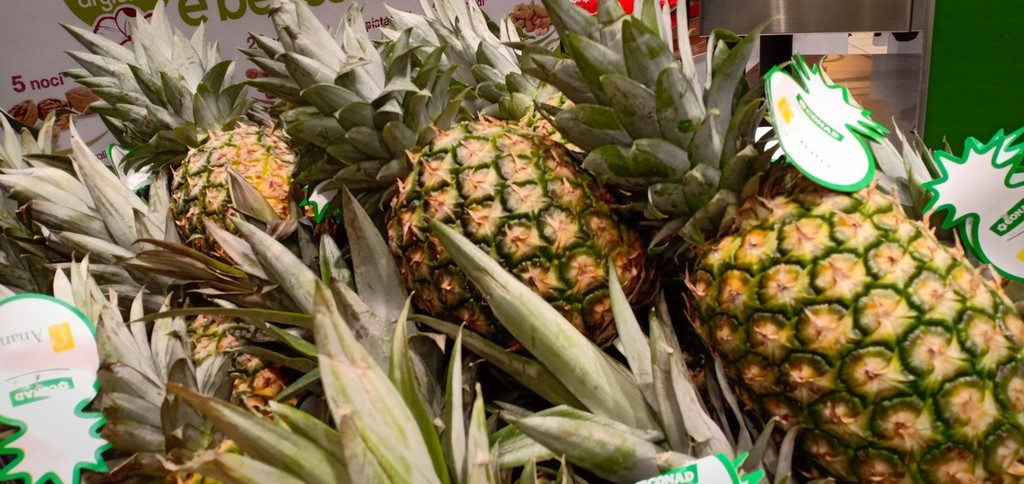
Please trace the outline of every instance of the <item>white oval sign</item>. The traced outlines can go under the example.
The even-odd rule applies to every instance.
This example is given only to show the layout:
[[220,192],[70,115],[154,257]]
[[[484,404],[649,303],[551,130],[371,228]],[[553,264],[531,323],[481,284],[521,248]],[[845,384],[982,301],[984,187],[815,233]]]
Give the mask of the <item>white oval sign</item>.
[[0,481],[21,480],[31,483],[48,481],[63,483],[78,483],[82,469],[107,471],[100,454],[110,445],[98,437],[98,429],[103,423],[102,415],[84,412],[85,408],[97,395],[97,371],[100,363],[93,324],[79,311],[63,301],[41,294],[22,294],[0,301],[0,422],[20,429],[13,436],[0,443],[0,454],[12,454],[15,460],[0,470]]
[[769,114],[780,144],[788,159],[803,173],[816,182],[834,190],[852,192],[866,187],[874,177],[875,161],[867,140],[879,139],[889,132],[887,128],[869,119],[869,112],[856,104],[845,87],[834,84],[817,65],[810,69],[799,55],[792,64],[798,79],[776,66],[766,76],[766,92]]

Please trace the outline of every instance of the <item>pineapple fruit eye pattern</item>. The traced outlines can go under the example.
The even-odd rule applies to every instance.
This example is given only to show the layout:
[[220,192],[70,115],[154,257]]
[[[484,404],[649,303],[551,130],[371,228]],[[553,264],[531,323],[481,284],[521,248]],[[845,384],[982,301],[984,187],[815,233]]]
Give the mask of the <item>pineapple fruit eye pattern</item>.
[[259,192],[276,215],[283,221],[289,218],[289,192],[295,157],[280,134],[257,126],[243,125],[232,130],[211,133],[206,143],[190,152],[175,173],[172,186],[170,207],[181,239],[200,252],[220,254],[221,250],[206,232],[205,219],[211,219],[219,226],[230,230],[234,229],[229,217],[239,216],[231,197],[231,171],[235,172]]
[[401,185],[393,204],[388,229],[391,250],[418,306],[432,315],[464,322],[473,330],[506,347],[518,346],[497,323],[480,294],[444,251],[438,240],[429,234],[428,216],[454,227],[482,247],[562,312],[577,328],[600,346],[608,346],[616,336],[608,292],[608,261],[612,261],[627,294],[634,301],[644,300],[653,292],[652,273],[641,238],[610,209],[611,199],[592,177],[577,169],[566,148],[520,125],[497,121],[483,120],[459,125],[438,134],[431,146],[414,156],[414,171]]
[[908,218],[892,199],[871,187],[855,194],[841,194],[813,187],[796,196],[750,201],[738,212],[737,231],[721,240],[704,255],[690,283],[697,306],[700,333],[721,356],[747,401],[765,414],[779,417],[786,428],[803,425],[800,448],[830,475],[848,482],[898,481],[909,474],[925,482],[996,482],[1000,477],[1020,474],[1024,444],[1020,415],[1024,412],[1024,359],[1021,355],[1024,324],[1010,301],[965,260],[961,252],[943,246],[926,226]]

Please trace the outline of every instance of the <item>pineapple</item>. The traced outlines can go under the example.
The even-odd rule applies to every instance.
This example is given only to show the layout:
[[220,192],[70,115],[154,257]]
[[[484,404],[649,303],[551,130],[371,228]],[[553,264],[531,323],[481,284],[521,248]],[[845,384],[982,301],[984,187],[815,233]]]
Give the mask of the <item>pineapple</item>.
[[[224,256],[207,234],[204,219],[209,218],[230,230],[226,216],[237,211],[270,219],[287,219],[289,195],[294,159],[283,134],[271,126],[259,127],[244,119],[252,104],[244,85],[231,83],[235,62],[221,60],[217,47],[205,43],[203,26],[189,38],[169,25],[164,3],[157,3],[149,20],[138,18],[132,28],[134,50],[111,42],[96,34],[73,26],[63,26],[89,52],[69,52],[82,68],[69,71],[68,75],[93,92],[100,99],[89,108],[99,114],[119,143],[130,150],[122,162],[127,169],[155,172],[166,166],[176,167],[172,183],[171,207],[179,237],[200,252]],[[249,187],[232,187],[232,171],[236,172],[264,200],[248,200],[238,192]]]
[[[432,315],[466,322],[474,330],[514,348],[515,344],[497,322],[482,297],[447,260],[443,251],[426,229],[427,218],[437,218],[461,229],[466,236],[491,248],[492,254],[560,308],[579,329],[603,345],[611,344],[614,335],[608,295],[603,289],[610,260],[637,305],[649,299],[654,285],[641,238],[613,209],[614,203],[592,177],[576,169],[569,151],[548,139],[535,118],[499,120],[469,113],[462,105],[467,90],[451,80],[467,66],[445,64],[440,46],[411,40],[434,34],[434,29],[404,30],[375,51],[371,48],[357,7],[353,7],[333,32],[323,27],[302,1],[286,0],[270,12],[280,39],[258,38],[262,48],[249,56],[272,75],[255,83],[299,107],[281,116],[292,138],[318,143],[342,165],[332,170],[317,165],[296,176],[306,181],[327,174],[336,185],[349,187],[367,202],[391,199],[391,210],[386,219],[392,252],[418,307]],[[440,15],[454,30],[455,20],[457,2],[450,2]],[[482,54],[499,42],[492,40],[478,49]],[[475,19],[483,18],[476,5],[469,4]],[[476,109],[483,98],[466,101]],[[339,133],[331,138],[322,135],[331,129]],[[484,112],[500,114],[503,110],[496,108]],[[422,59],[414,55],[422,49],[426,52]],[[416,16],[404,13],[406,21]]]
[[170,209],[179,233],[183,239],[188,239],[192,247],[204,253],[218,253],[217,243],[206,236],[206,220],[213,220],[218,226],[233,230],[229,217],[240,215],[232,201],[231,172],[236,172],[259,192],[279,219],[286,220],[290,217],[289,196],[294,156],[280,133],[256,126],[244,124],[231,130],[210,133],[205,143],[190,151],[176,172],[172,182]]
[[[27,220],[24,225],[12,216],[0,215],[12,224],[6,231],[13,236],[0,238],[0,244],[19,250],[11,259],[0,280],[31,281],[42,278],[39,273],[48,269],[38,258],[64,266],[73,258],[88,253],[94,262],[88,267],[104,292],[112,291],[127,299],[121,304],[129,304],[133,293],[142,293],[142,286],[156,287],[172,293],[171,282],[159,273],[179,271],[181,266],[192,267],[194,276],[195,259],[162,258],[157,263],[137,268],[128,263],[121,266],[116,263],[148,252],[148,246],[135,243],[140,239],[165,239],[162,227],[167,225],[171,205],[169,194],[150,189],[148,201],[143,201],[129,189],[89,151],[72,127],[74,153],[64,170],[43,164],[39,155],[51,153],[49,145],[24,142],[3,147],[4,156],[0,157],[0,188],[11,193],[2,203],[13,202]],[[261,361],[237,350],[255,339],[256,329],[223,317],[198,316],[187,323],[194,363],[199,366],[220,353],[234,353],[231,367],[234,383],[233,400],[255,410],[265,409],[267,400],[281,392],[285,384],[278,368],[265,366]],[[161,296],[146,293],[142,301],[148,311],[157,311],[166,303]],[[137,218],[129,228],[118,225],[123,219],[118,210],[145,212],[149,215]],[[12,286],[20,291],[40,292],[41,285],[33,287],[24,283]],[[55,122],[51,115],[43,124],[45,130]],[[13,133],[5,123],[3,133]],[[32,139],[25,130],[23,140]],[[50,138],[42,133],[39,142]],[[166,173],[157,179],[167,179]]]
[[[72,26],[64,26],[88,51],[69,53],[83,68],[68,72],[76,81],[92,90],[100,99],[89,108],[98,113],[121,144],[132,149],[123,161],[126,167],[156,172],[167,166],[174,168],[168,204],[179,238],[196,250],[226,260],[231,260],[207,232],[207,222],[232,231],[229,217],[241,213],[263,217],[265,221],[289,218],[289,196],[294,159],[285,135],[271,126],[257,126],[242,118],[252,106],[243,84],[231,84],[234,62],[221,60],[215,45],[206,45],[202,26],[189,39],[169,25],[163,3],[157,3],[149,20],[138,18],[133,26],[134,50],[111,43],[98,35]],[[228,332],[219,319],[204,319],[205,325],[193,324],[192,339]],[[248,388],[262,387],[250,379],[241,386]],[[245,197],[250,193],[259,193],[258,197]]]
[[268,366],[261,360],[240,350],[240,346],[258,338],[258,331],[250,325],[240,323],[225,316],[196,315],[185,322],[191,346],[191,359],[199,367],[209,360],[225,354],[231,354],[230,376],[232,381],[231,402],[258,413],[268,413],[268,402],[285,390],[286,380],[280,367]]
[[559,310],[581,331],[602,347],[609,345],[616,336],[606,286],[609,260],[622,280],[632,301],[646,297],[652,271],[647,268],[644,247],[638,234],[622,224],[610,207],[612,200],[604,189],[578,169],[566,148],[533,132],[529,127],[491,120],[464,123],[439,133],[431,145],[413,156],[414,172],[400,186],[388,224],[390,246],[405,280],[419,306],[432,315],[464,322],[473,330],[507,346],[513,343],[500,325],[494,325],[482,298],[427,230],[428,217],[459,228],[463,234],[482,245]]
[[[746,401],[764,420],[775,416],[785,428],[803,428],[798,444],[807,467],[843,482],[1017,482],[1024,474],[1024,431],[1019,418],[1023,407],[1016,390],[1024,381],[1024,324],[1008,298],[969,261],[962,250],[942,244],[927,225],[906,215],[899,199],[873,186],[853,194],[831,192],[784,167],[766,168],[766,157],[751,140],[762,109],[755,90],[746,91],[741,70],[757,32],[742,40],[718,30],[709,41],[709,82],[698,84],[691,59],[672,60],[666,21],[622,20],[616,2],[603,2],[604,20],[586,18],[567,0],[544,0],[554,24],[568,45],[566,56],[530,54],[528,71],[555,85],[572,86],[571,79],[583,79],[593,99],[558,113],[554,123],[568,140],[590,151],[584,164],[613,183],[643,192],[650,202],[646,212],[666,220],[662,234],[688,243],[695,256],[688,280],[693,321]],[[900,158],[890,143],[877,146],[878,158]],[[562,76],[547,67],[561,64]],[[603,47],[599,38],[617,39]]]
[[962,250],[945,247],[925,224],[907,217],[898,202],[873,187],[851,195],[805,186],[793,194],[755,199],[738,210],[734,229],[704,253],[690,282],[702,334],[725,360],[758,411],[780,418],[784,426],[803,426],[802,446],[808,457],[832,476],[850,482],[996,482],[1011,476],[1024,477],[1024,439],[1017,417],[1024,408],[1012,389],[1024,384],[1024,324],[1011,301],[967,260]]

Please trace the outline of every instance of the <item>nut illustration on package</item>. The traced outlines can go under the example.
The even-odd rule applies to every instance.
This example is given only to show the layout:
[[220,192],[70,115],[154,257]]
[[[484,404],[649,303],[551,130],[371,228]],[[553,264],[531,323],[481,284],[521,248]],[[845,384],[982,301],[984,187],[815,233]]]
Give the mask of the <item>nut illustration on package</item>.
[[520,3],[515,6],[510,14],[514,24],[523,29],[525,33],[537,36],[543,36],[551,31],[551,20],[545,7],[539,3],[533,2],[528,3]]
[[[67,129],[71,115],[86,116],[93,114],[88,106],[99,99],[86,87],[77,87],[63,74],[57,74],[48,78],[27,78],[22,75],[12,77],[13,91],[31,94],[39,92],[39,96],[53,96],[52,89],[67,85],[63,98],[53,97],[27,98],[7,108],[8,114],[19,122],[27,126],[36,126],[44,121],[49,113],[56,112],[55,137],[60,136],[60,132]],[[66,0],[68,7],[82,20],[91,25],[93,31],[121,45],[131,43],[130,23],[140,15],[146,18],[151,17],[151,12],[144,9],[152,9],[155,0],[145,0],[134,2],[139,5],[115,6],[126,1],[102,0]]]

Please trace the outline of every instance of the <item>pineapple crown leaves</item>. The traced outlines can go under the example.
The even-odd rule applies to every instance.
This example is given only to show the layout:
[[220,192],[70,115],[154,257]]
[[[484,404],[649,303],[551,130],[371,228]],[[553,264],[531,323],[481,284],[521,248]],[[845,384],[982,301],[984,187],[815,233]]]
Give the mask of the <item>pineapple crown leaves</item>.
[[251,105],[243,84],[231,82],[235,62],[221,59],[217,43],[206,44],[204,27],[199,26],[190,38],[173,28],[168,21],[164,3],[158,2],[150,19],[137,18],[132,28],[133,43],[131,50],[85,29],[69,25],[63,26],[87,51],[67,52],[82,67],[66,73],[101,99],[89,107],[98,114],[121,145],[132,149],[125,159],[126,166],[133,169],[146,165],[158,167],[181,160],[189,147],[197,146],[209,131],[228,128],[240,120]]
[[[379,192],[392,185],[391,180],[407,173],[409,162],[404,153],[429,140],[433,135],[432,125],[447,127],[454,119],[463,117],[461,102],[466,90],[454,85],[448,68],[441,63],[441,49],[430,52],[420,59],[418,52],[423,49],[408,43],[410,32],[375,47],[366,33],[358,5],[353,5],[333,32],[320,24],[305,3],[287,0],[270,12],[281,40],[259,39],[260,50],[248,53],[255,62],[265,66],[271,77],[256,80],[253,84],[285,99],[295,107],[281,115],[287,132],[296,140],[314,145],[327,154],[327,159],[300,163],[305,168],[296,177],[306,183],[317,183],[331,177],[367,184],[363,189]],[[330,44],[321,50],[318,45],[325,42]]]
[[897,124],[894,130],[900,143],[899,149],[889,138],[883,138],[870,146],[879,169],[875,174],[878,189],[893,193],[900,201],[908,215],[917,220],[923,220],[926,207],[932,195],[923,185],[927,182],[935,179],[938,169],[931,153],[920,138],[916,136],[909,138]]
[[[935,153],[939,176],[922,184],[932,196],[924,211],[947,211],[942,227],[948,229],[965,222],[972,226],[974,233],[968,234],[970,243],[977,244],[977,229],[981,222],[980,214],[990,212],[991,203],[998,203],[1015,198],[1014,192],[1024,184],[1018,173],[1024,160],[1024,143],[1019,139],[1024,132],[1024,128],[1005,135],[1001,129],[987,144],[970,137],[966,142],[964,157],[959,157],[940,151]],[[986,195],[982,197],[976,195],[979,188],[984,188]],[[969,182],[970,190],[957,190],[955,186],[967,186]]]
[[[312,80],[330,84],[343,74],[349,74],[342,86],[348,88],[362,99],[374,99],[378,97],[386,82],[383,62],[378,52],[371,42],[362,20],[361,5],[354,5],[349,8],[337,27],[330,32],[322,26],[307,6],[301,3],[283,2],[281,7],[283,16],[294,11],[294,23],[283,22],[280,18],[274,19],[279,35],[291,41],[285,45],[287,52],[284,58],[286,67],[290,68],[293,75],[300,71],[307,81]],[[305,84],[300,86],[307,88],[313,84]],[[274,17],[277,12],[271,12]]]
[[453,0],[437,0],[432,7],[426,0],[421,0],[422,15],[405,12],[386,6],[394,21],[395,29],[382,29],[384,36],[393,40],[404,31],[412,32],[410,41],[434,48],[447,47],[445,55],[447,63],[458,66],[456,78],[465,85],[474,85],[487,75],[486,71],[493,70],[497,75],[492,77],[502,77],[507,74],[520,72],[515,51],[503,43],[521,41],[514,31],[504,27],[500,36],[494,34],[484,13],[474,2],[461,2]]
[[340,99],[346,102],[372,102],[382,96],[388,80],[380,53],[370,40],[361,16],[361,5],[352,5],[335,28],[329,29],[322,24],[305,2],[285,0],[272,7],[270,14],[278,37],[276,41],[254,34],[259,49],[246,51],[248,57],[266,69],[270,77],[249,82],[276,95],[275,84],[289,87],[279,94],[292,97],[291,102],[316,105],[326,115],[334,115],[344,104],[327,105],[308,98],[304,91],[319,86],[331,86],[336,100]]
[[422,15],[390,9],[393,16],[395,29],[384,29],[384,36],[392,40],[408,33],[411,42],[432,51],[443,48],[443,63],[455,66],[454,78],[461,84],[470,87],[475,94],[469,101],[471,111],[507,120],[519,120],[531,115],[535,110],[535,105],[561,104],[557,90],[535,78],[524,74],[520,68],[521,52],[527,50],[546,52],[552,51],[545,40],[536,38],[522,39],[511,17],[507,16],[495,26],[479,7],[471,2],[461,2],[450,0],[438,0],[432,5],[425,1],[421,1]]
[[700,230],[714,232],[721,226],[730,206],[738,204],[745,182],[768,165],[755,145],[754,130],[764,111],[760,87],[748,88],[743,72],[761,26],[742,39],[725,30],[716,30],[709,40],[707,81],[701,85],[690,51],[686,22],[680,20],[677,45],[682,58],[674,58],[670,17],[666,6],[657,6],[649,0],[629,17],[612,1],[601,1],[595,18],[567,0],[545,0],[545,5],[566,47],[564,54],[526,51],[522,70],[559,88],[575,105],[555,113],[554,124],[567,140],[588,153],[583,165],[607,182],[644,195],[648,213],[658,218],[681,221],[683,234]]
[[0,146],[0,169],[15,169],[24,168],[28,166],[23,157],[29,154],[49,154],[53,153],[52,131],[55,120],[55,113],[50,113],[40,129],[37,136],[33,136],[32,131],[26,128],[17,130],[11,125],[6,116],[0,114],[0,129],[2,129],[3,135]]
[[[102,434],[118,448],[132,452],[176,455],[214,446],[218,440],[211,424],[172,395],[166,393],[165,385],[170,382],[189,387],[200,393],[227,400],[230,393],[227,359],[224,355],[216,355],[197,367],[191,362],[184,317],[160,318],[153,323],[152,335],[147,337],[147,323],[136,322],[126,325],[116,311],[111,311],[112,316],[100,320],[98,331],[102,364],[100,375],[104,390],[101,396],[101,409],[111,423]],[[132,306],[131,316],[134,321],[144,317],[141,292]],[[154,434],[161,437],[149,440],[138,437]],[[170,425],[162,421],[161,414],[171,418]],[[171,433],[179,429],[184,431],[178,435]],[[153,474],[159,469],[148,469]]]
[[[189,355],[185,324],[182,318],[158,318],[150,329],[146,323],[134,322],[127,324],[121,313],[118,294],[111,290],[106,298],[94,275],[96,266],[91,265],[87,256],[82,262],[71,262],[67,275],[63,270],[56,271],[53,284],[53,295],[72,304],[97,323],[97,342],[101,363],[98,375],[101,386],[98,401],[99,408],[108,421],[101,434],[127,461],[111,471],[115,477],[121,468],[128,468],[136,475],[164,476],[167,472],[151,457],[187,453],[216,444],[212,425],[190,409],[174,402],[175,397],[166,394],[165,383],[169,381],[185,385],[201,393],[225,399],[230,391],[225,357],[218,355],[197,368],[192,365]],[[140,290],[132,301],[128,313],[130,322],[144,318],[145,295]]]
[[169,388],[209,418],[238,444],[245,456],[235,456],[207,453],[181,465],[169,465],[176,471],[198,472],[230,482],[248,482],[266,477],[252,472],[266,470],[288,482],[483,482],[496,477],[496,466],[484,457],[490,454],[482,395],[478,387],[468,422],[464,418],[461,346],[456,339],[447,388],[448,406],[445,411],[446,437],[439,435],[420,387],[422,375],[417,374],[405,331],[408,301],[395,324],[393,345],[390,349],[390,371],[386,372],[357,340],[342,310],[326,286],[318,283],[314,303],[314,324],[324,391],[336,427],[332,428],[302,411],[271,402],[276,418],[275,423],[255,417],[226,403],[178,386]]
[[[363,329],[360,333],[363,343],[374,348],[384,348],[382,341],[391,338],[381,336],[384,322],[393,321],[401,312],[406,293],[393,258],[390,257],[386,243],[358,202],[347,191],[342,198],[342,207],[353,265],[351,272],[340,256],[340,250],[329,237],[321,238],[320,250],[312,249],[320,256],[319,267],[311,268],[303,261],[309,254],[297,253],[255,225],[238,218],[232,220],[238,229],[239,236],[235,236],[224,230],[214,230],[211,234],[235,262],[236,266],[227,266],[184,247],[160,244],[210,267],[208,272],[225,277],[246,279],[250,276],[270,282],[279,287],[300,313],[305,314],[312,312],[315,286],[320,281],[334,281],[339,301],[346,301],[346,314],[353,317],[353,323]],[[374,355],[383,355],[385,351],[374,351]],[[215,286],[225,287],[226,281]],[[288,321],[301,321],[293,318]],[[353,283],[350,289],[348,281]]]
[[[154,191],[145,202],[135,194],[84,145],[72,121],[71,128],[72,153],[70,157],[57,163],[53,156],[33,152],[38,148],[42,153],[49,149],[34,143],[26,143],[20,168],[4,167],[0,176],[0,188],[9,191],[9,202],[13,202],[23,214],[24,226],[5,209],[0,211],[0,222],[7,234],[15,238],[18,249],[24,251],[24,256],[42,256],[51,261],[67,261],[74,254],[90,253],[95,261],[103,263],[103,281],[104,287],[138,288],[145,283],[163,287],[168,280],[143,273],[129,272],[111,265],[145,248],[135,244],[141,238],[164,238],[168,217],[166,192]],[[5,129],[4,138],[16,139]],[[52,118],[45,123],[41,133],[47,130]],[[167,173],[162,171],[160,180],[166,180]],[[23,133],[22,141],[30,139]]]
[[0,202],[0,275],[0,282],[8,284],[19,292],[37,292],[49,282],[49,270],[44,271],[32,270],[35,263],[43,264],[40,259],[52,259],[53,255],[44,247],[40,247],[33,234],[31,224],[17,213],[39,196],[51,197],[46,201],[35,202],[37,205],[51,203],[57,210],[67,214],[71,210],[51,201],[57,199],[77,203],[81,201],[91,205],[91,198],[68,173],[44,163],[54,158],[59,158],[62,166],[66,164],[66,158],[53,155],[53,140],[51,135],[55,119],[55,113],[51,112],[38,131],[25,126],[15,129],[5,116],[0,116]]
[[[373,482],[383,479],[407,480],[415,475],[427,482],[479,482],[479,476],[493,473],[502,453],[494,454],[488,441],[481,397],[478,391],[468,423],[463,420],[461,347],[465,344],[475,352],[487,342],[469,333],[461,335],[457,326],[451,334],[456,342],[449,361],[448,398],[440,417],[418,386],[432,384],[421,374],[415,374],[406,325],[408,300],[397,316],[387,363],[381,364],[377,346],[358,336],[360,324],[337,283],[330,290],[310,274],[309,283],[299,283],[293,290],[312,291],[312,310],[317,347],[308,353],[320,361],[319,372],[337,429],[331,429],[301,413],[272,403],[274,410],[292,432],[276,433],[269,443],[263,421],[215,400],[172,388],[224,431],[245,452],[244,456],[206,454],[172,468],[179,471],[196,471],[236,483],[263,468],[297,481],[335,479],[339,482]],[[635,383],[622,388],[628,393],[603,398],[624,398],[637,404],[612,418],[560,406],[534,415],[519,413],[510,415],[519,436],[528,431],[570,457],[570,461],[604,475],[645,477],[692,460],[683,453],[663,449],[648,440],[664,439],[661,433],[648,431],[658,425],[644,399],[657,397],[661,384],[682,385],[685,368],[681,366],[657,383],[653,378],[640,377],[651,390],[646,397]],[[567,368],[543,362],[556,371],[551,386],[567,384],[563,380],[580,380],[579,367],[605,369],[584,377],[598,387],[609,379],[629,383],[630,370],[613,363],[587,341],[568,343],[566,337],[573,328],[557,312],[539,320],[520,313],[537,305],[520,300],[531,291],[501,269],[492,268],[489,274],[497,279],[490,299],[503,306],[499,298],[513,299],[512,317],[533,325],[533,335],[561,348],[558,352],[576,356]],[[296,264],[265,246],[280,244],[243,229],[268,274]],[[713,420],[686,411],[686,426],[672,425],[674,433],[687,428],[706,452],[726,446],[696,431],[713,424]],[[639,343],[629,354],[644,354],[639,348],[661,355],[671,343],[648,344],[634,320],[632,330],[619,330],[634,335]],[[531,446],[526,452],[543,458],[551,453],[538,443],[529,444],[514,435],[507,435],[497,445],[519,441]],[[457,245],[447,246],[455,258],[473,244],[455,234]],[[526,357],[517,356],[536,378],[546,368]],[[692,409],[701,404],[671,396],[665,405]],[[346,224],[357,223],[362,217],[367,230],[374,230],[365,215],[346,213]],[[307,456],[302,465],[308,467],[310,461],[322,462],[317,471],[301,468],[296,456]],[[498,361],[513,357],[495,346],[489,353]],[[433,421],[443,417],[447,431],[438,438]],[[337,447],[338,438],[361,445]],[[576,391],[603,394],[599,389],[579,387]],[[360,249],[359,259],[373,258],[373,253]],[[395,446],[416,451],[394,455]],[[641,416],[642,423],[633,429],[634,420],[627,415]],[[482,261],[491,260],[486,254],[471,254]],[[601,445],[580,440],[586,438],[600,439]],[[359,203],[347,202],[351,210],[359,210]],[[653,363],[651,373],[658,375],[659,366]],[[619,287],[616,299],[626,300]],[[594,354],[581,350],[586,347],[595,348]],[[618,307],[618,312],[628,311],[628,305]],[[622,463],[610,470],[608,462]],[[644,442],[623,435],[638,435]]]

